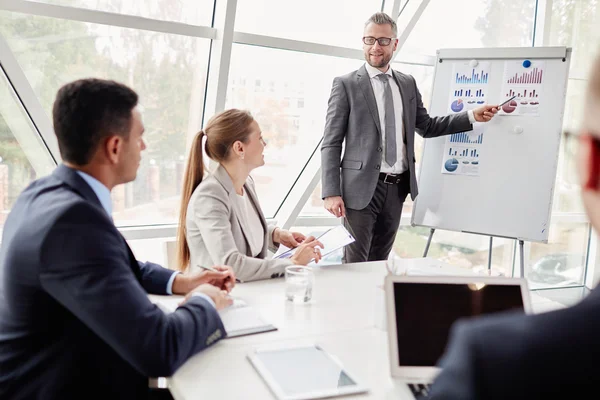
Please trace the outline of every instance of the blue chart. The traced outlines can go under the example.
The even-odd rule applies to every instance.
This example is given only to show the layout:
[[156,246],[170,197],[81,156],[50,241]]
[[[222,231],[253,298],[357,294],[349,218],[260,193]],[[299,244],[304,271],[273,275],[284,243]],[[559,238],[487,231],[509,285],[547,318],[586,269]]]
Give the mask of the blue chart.
[[453,172],[457,170],[459,163],[457,159],[451,158],[453,159],[449,159],[445,162],[444,167],[448,172]]
[[473,68],[471,72],[466,74],[456,73],[455,79],[455,83],[460,84],[488,84],[488,73],[483,70],[479,70],[477,71]]
[[482,89],[475,90],[467,89],[461,89],[459,90],[454,90],[454,97],[469,97],[469,98],[473,97],[477,97],[477,98],[481,97],[485,97],[485,94],[484,94]]
[[469,157],[473,158],[477,158],[479,157],[479,153],[476,149],[462,148],[464,147],[456,148],[450,147],[448,152],[448,156]]
[[472,137],[468,134],[463,132],[460,133],[452,134],[450,138],[450,142],[453,143],[457,143],[478,144],[482,144],[483,134],[483,133],[480,134],[474,137]]
[[451,110],[455,112],[459,112],[463,110],[464,106],[463,100],[459,99],[454,101],[451,104]]

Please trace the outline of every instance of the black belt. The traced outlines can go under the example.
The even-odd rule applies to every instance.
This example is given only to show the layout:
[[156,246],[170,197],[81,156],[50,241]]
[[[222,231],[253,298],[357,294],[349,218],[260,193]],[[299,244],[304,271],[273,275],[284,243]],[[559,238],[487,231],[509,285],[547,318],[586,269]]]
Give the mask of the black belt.
[[392,184],[397,184],[401,181],[403,174],[380,173],[378,179],[384,183],[394,185]]

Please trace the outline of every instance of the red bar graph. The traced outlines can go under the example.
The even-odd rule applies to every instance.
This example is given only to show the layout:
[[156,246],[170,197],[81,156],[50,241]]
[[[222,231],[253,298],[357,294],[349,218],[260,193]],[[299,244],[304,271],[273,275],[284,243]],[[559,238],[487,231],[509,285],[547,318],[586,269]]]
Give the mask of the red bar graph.
[[516,92],[512,89],[511,88],[507,94],[506,92],[506,98],[509,98],[516,95],[519,98],[527,97],[528,98],[537,98],[539,97],[535,90],[528,90],[518,91]]
[[529,72],[524,72],[520,74],[516,73],[508,79],[507,83],[512,84],[541,84],[543,77],[543,70],[536,68]]

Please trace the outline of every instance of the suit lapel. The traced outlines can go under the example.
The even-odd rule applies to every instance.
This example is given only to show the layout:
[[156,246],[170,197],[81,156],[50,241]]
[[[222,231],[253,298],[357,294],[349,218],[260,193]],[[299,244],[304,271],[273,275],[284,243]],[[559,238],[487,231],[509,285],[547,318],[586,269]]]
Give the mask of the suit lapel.
[[358,84],[362,92],[365,97],[370,113],[373,118],[380,136],[381,134],[380,118],[378,112],[377,105],[370,79],[365,67],[363,65],[357,72],[357,78]]
[[[265,239],[268,231],[268,228],[266,220],[260,208],[258,200],[256,195],[247,183],[244,187],[245,192],[250,200],[261,222],[263,228]],[[265,248],[265,243],[268,243],[268,240],[264,240],[263,249]]]
[[[95,193],[85,180],[78,175],[76,171],[62,164],[57,167],[53,173],[53,175],[70,186],[80,195],[85,199],[99,208],[99,212],[103,215],[107,216],[106,212]],[[137,261],[127,242],[118,230],[117,233],[121,238],[127,252],[131,268],[138,281],[141,283],[141,272]],[[108,219],[113,226],[112,220]]]
[[142,284],[142,277],[140,267],[138,262],[136,258],[124,237],[121,234],[121,237],[126,248],[130,262],[130,264],[131,268],[139,283]]
[[219,164],[213,175],[225,189],[228,193],[229,202],[230,206],[234,209],[235,218],[243,234],[246,245],[248,255],[251,255],[250,245],[247,236],[247,230],[245,225],[242,221],[240,217],[242,210],[239,209],[237,200],[235,197],[237,195],[233,186],[233,183],[229,175],[223,166]]

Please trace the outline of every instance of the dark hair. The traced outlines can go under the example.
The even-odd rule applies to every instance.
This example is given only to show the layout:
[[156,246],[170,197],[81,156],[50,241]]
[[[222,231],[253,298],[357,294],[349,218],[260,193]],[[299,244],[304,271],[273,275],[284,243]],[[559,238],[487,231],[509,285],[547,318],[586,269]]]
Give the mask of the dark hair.
[[63,160],[78,165],[85,165],[89,163],[100,142],[105,138],[115,134],[128,138],[131,127],[131,112],[138,102],[138,95],[131,89],[124,85],[114,81],[95,79],[82,79],[67,84],[59,89],[53,107],[53,124],[61,155]]
[[205,128],[196,134],[193,140],[185,172],[181,200],[179,223],[177,235],[177,259],[179,269],[184,271],[190,260],[190,253],[186,237],[186,221],[188,204],[193,193],[204,177],[204,167],[202,145],[202,138],[206,136],[205,152],[209,158],[220,163],[226,160],[230,153],[230,149],[237,140],[247,144],[250,134],[250,126],[254,119],[249,111],[234,109],[230,109],[213,116],[208,122]]

